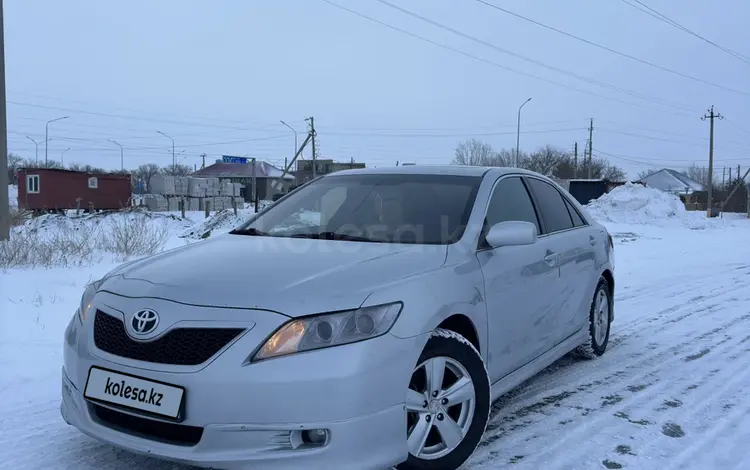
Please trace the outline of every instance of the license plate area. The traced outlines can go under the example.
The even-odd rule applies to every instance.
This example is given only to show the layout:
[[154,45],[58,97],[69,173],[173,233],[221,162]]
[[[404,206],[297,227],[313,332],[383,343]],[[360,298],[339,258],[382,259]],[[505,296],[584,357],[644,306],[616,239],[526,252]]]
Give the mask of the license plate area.
[[90,367],[84,394],[86,399],[127,409],[179,421],[184,419],[185,388],[183,387],[98,367]]

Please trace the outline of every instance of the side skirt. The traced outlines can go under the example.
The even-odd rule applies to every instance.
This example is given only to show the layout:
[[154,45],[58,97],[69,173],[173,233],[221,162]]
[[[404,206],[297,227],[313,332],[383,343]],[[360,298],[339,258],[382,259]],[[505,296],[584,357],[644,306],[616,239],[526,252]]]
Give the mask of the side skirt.
[[588,321],[585,326],[555,347],[524,366],[509,374],[492,384],[491,395],[492,402],[496,401],[500,397],[515,388],[579,346],[588,340]]

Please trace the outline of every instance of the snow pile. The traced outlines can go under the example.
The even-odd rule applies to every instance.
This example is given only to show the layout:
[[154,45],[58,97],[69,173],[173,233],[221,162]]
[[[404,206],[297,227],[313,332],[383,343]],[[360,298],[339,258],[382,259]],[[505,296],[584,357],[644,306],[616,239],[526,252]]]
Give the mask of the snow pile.
[[120,262],[135,257],[147,256],[159,252],[164,249],[174,229],[173,225],[182,222],[175,218],[167,217],[155,217],[151,214],[132,212],[123,213],[96,214],[83,217],[69,217],[58,215],[45,215],[28,220],[22,225],[12,229],[10,240],[0,242],[0,269],[44,267],[44,268],[90,266],[108,259],[113,262]]
[[649,224],[660,221],[669,220],[685,220],[688,216],[684,205],[677,196],[659,190],[628,182],[624,185],[617,187],[608,193],[589,203],[586,208],[594,218],[601,221],[608,222],[631,224]]
[[[245,204],[243,209],[239,209],[236,216],[233,209],[226,209],[221,211],[217,211],[207,218],[201,213],[190,214],[190,218],[198,221],[193,225],[184,230],[178,237],[186,239],[193,239],[195,240],[208,238],[209,236],[216,235],[228,232],[249,220],[255,213],[253,204]],[[261,200],[259,203],[259,211],[263,210],[273,202]],[[200,219],[195,218],[200,217]]]
[[254,214],[254,208],[239,210],[236,216],[231,208],[217,212],[207,218],[203,219],[187,229],[183,231],[179,237],[189,239],[205,239],[212,235],[228,232],[246,221]]

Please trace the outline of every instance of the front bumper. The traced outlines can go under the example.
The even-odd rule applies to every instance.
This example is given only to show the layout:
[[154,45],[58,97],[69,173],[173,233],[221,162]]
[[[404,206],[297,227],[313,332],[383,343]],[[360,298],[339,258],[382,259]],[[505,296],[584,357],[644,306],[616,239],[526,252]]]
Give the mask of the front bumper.
[[[383,470],[407,459],[406,436],[405,391],[415,363],[428,337],[402,339],[389,335],[363,342],[279,358],[243,366],[242,361],[252,349],[243,337],[203,368],[187,373],[143,369],[143,364],[135,361],[132,365],[103,359],[74,318],[66,335],[63,373],[61,414],[67,422],[92,437],[134,452],[198,466],[229,469],[303,469]],[[153,380],[185,387],[186,394],[184,421],[177,423],[86,400],[83,395],[89,370],[93,365]],[[136,421],[168,426],[178,434],[184,429],[201,431],[197,442],[183,443],[163,440],[158,436],[121,426],[114,420],[101,418],[114,416]],[[293,447],[295,432],[303,429],[326,429],[330,433],[326,445],[319,447]]]

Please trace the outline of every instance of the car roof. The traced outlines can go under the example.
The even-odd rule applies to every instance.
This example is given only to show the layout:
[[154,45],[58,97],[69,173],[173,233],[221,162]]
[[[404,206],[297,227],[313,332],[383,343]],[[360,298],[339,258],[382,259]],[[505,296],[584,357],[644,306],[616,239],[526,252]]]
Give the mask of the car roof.
[[482,177],[491,171],[498,176],[508,173],[536,174],[525,170],[517,168],[499,167],[474,166],[470,165],[406,165],[404,166],[392,166],[372,168],[342,170],[325,176],[362,175],[397,174],[439,175],[460,176],[471,176]]

